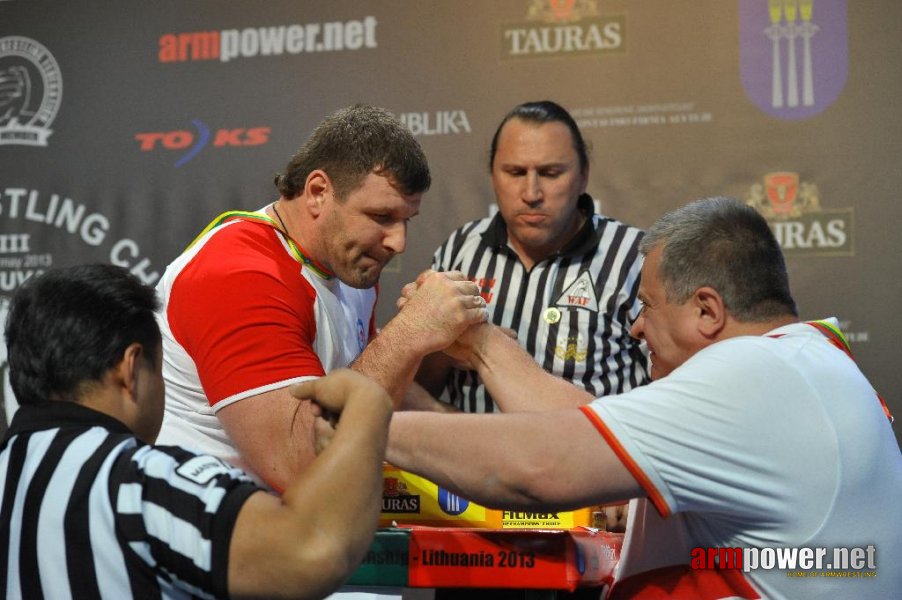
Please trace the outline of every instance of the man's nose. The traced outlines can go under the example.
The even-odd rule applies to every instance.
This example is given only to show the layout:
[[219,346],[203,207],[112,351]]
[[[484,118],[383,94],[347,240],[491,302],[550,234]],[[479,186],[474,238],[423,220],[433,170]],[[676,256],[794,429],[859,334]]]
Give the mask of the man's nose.
[[524,184],[523,200],[528,203],[535,203],[541,200],[543,195],[541,183],[538,173],[532,171],[527,173]]
[[407,225],[406,221],[401,221],[388,226],[386,230],[383,242],[384,246],[395,254],[403,253],[406,248],[406,243]]
[[644,313],[640,312],[636,319],[633,322],[630,328],[629,332],[630,336],[638,340],[644,339]]

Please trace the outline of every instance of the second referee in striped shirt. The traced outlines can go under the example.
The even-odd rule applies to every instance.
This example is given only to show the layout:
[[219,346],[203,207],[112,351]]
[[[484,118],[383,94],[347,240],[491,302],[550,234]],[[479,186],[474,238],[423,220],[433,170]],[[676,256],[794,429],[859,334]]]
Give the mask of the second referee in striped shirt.
[[[648,362],[645,344],[630,337],[628,329],[640,310],[637,294],[642,260],[637,248],[643,232],[595,212],[594,200],[586,193],[589,171],[588,151],[583,137],[570,113],[552,101],[520,103],[505,116],[492,139],[490,158],[491,176],[499,211],[492,217],[470,222],[456,230],[434,254],[432,269],[439,271],[461,271],[478,284],[488,307],[491,323],[514,331],[521,345],[548,371],[566,379],[595,396],[621,393],[648,382]],[[435,354],[425,360],[417,379],[430,393],[466,412],[494,412],[497,406],[474,370],[456,368],[446,354]]]

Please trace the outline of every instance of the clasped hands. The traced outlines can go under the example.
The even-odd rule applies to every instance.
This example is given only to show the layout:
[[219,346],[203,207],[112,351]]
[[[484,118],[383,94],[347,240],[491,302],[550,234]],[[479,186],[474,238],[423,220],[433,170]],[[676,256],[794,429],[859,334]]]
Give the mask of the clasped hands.
[[[479,286],[459,271],[439,272],[430,269],[422,272],[415,281],[404,285],[396,304],[400,311],[397,318],[405,317],[405,311],[411,311],[417,305],[416,319],[426,319],[420,324],[424,329],[429,328],[428,322],[436,324],[453,321],[456,327],[443,327],[444,335],[442,343],[429,351],[442,351],[453,360],[455,368],[463,370],[473,370],[474,352],[490,328],[495,327],[488,322],[488,313],[485,300],[480,294]],[[448,302],[440,303],[434,300],[436,288],[446,291]]]

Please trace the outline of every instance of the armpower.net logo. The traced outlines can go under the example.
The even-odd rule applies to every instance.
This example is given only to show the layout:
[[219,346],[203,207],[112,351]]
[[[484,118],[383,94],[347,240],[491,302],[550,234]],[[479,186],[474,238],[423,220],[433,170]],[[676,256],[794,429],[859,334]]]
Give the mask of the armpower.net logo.
[[351,51],[376,48],[378,44],[376,34],[377,20],[373,15],[356,20],[268,26],[239,29],[213,30],[162,34],[159,39],[158,60],[162,63],[179,63],[199,61],[216,61],[227,62],[235,59],[328,52]]
[[786,571],[787,577],[823,577],[864,578],[877,576],[876,547],[872,545],[864,547],[838,547],[832,548],[814,547],[710,548],[697,547],[692,549],[690,563],[691,569],[741,570],[747,573],[754,570],[777,570]]

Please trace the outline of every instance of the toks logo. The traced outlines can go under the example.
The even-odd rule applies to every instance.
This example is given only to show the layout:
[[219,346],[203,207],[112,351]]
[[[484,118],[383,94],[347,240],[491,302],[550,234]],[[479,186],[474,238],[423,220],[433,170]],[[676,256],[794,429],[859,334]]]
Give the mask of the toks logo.
[[815,183],[801,181],[797,172],[775,172],[764,175],[763,182],[752,185],[746,198],[746,203],[754,208],[767,219],[778,242],[787,256],[815,255],[854,256],[854,213],[852,208],[836,209],[823,209],[820,204],[820,194]]
[[147,152],[162,148],[168,150],[186,150],[173,165],[179,168],[191,160],[206,147],[212,144],[213,148],[256,146],[266,144],[269,140],[271,127],[237,128],[229,129],[223,128],[213,132],[204,122],[193,118],[192,123],[196,129],[196,133],[188,130],[179,130],[164,132],[147,132],[134,134],[142,152]]

